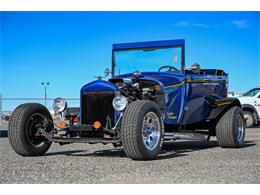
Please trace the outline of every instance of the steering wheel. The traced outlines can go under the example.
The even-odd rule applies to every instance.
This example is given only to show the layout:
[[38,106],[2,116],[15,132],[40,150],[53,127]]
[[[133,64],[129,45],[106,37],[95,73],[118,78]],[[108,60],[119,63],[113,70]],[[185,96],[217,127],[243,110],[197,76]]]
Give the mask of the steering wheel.
[[165,66],[161,66],[158,71],[159,72],[161,72],[162,69],[168,68],[167,72],[170,71],[174,71],[172,70],[176,71],[180,71],[178,69],[172,66],[167,65]]

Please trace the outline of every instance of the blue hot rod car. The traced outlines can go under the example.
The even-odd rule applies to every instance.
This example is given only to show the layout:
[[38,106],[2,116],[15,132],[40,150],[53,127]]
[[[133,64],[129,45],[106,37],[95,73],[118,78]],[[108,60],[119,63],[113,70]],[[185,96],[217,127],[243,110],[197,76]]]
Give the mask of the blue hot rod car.
[[243,146],[245,135],[245,124],[240,102],[235,98],[227,98],[228,74],[218,69],[201,69],[199,64],[194,64],[190,67],[185,67],[185,40],[168,40],[166,41],[158,41],[114,44],[112,54],[112,70],[106,69],[105,73],[108,77],[111,73],[111,78],[106,81],[99,79],[83,86],[80,92],[80,110],[70,109],[64,99],[60,98],[55,99],[53,105],[55,112],[60,118],[60,123],[54,123],[49,112],[44,106],[35,103],[23,104],[17,107],[11,116],[9,130],[9,140],[14,150],[20,155],[27,156],[44,155],[53,141],[61,144],[72,143],[111,143],[116,147],[122,146],[127,156],[136,160],[146,160],[156,158],[164,142],[169,142],[179,139],[188,139],[209,140],[210,136],[216,136],[220,147],[232,147],[237,148]]

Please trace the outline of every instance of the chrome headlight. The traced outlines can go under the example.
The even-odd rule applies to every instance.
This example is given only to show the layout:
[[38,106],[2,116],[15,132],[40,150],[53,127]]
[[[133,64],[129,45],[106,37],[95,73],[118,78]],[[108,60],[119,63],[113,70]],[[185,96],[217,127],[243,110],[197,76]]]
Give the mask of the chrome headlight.
[[59,98],[54,99],[54,101],[52,105],[52,109],[53,108],[55,113],[62,113],[67,107],[67,103],[63,98],[57,97]]
[[128,103],[127,99],[126,97],[121,95],[117,95],[113,100],[113,103],[112,103],[115,110],[117,111],[121,111],[125,109]]

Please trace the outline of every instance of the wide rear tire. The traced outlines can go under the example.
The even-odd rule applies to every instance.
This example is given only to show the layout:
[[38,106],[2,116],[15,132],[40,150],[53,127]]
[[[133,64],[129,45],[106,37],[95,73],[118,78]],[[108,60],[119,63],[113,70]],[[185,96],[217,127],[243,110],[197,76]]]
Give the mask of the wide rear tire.
[[221,117],[216,126],[216,134],[217,140],[220,146],[224,148],[238,148],[243,146],[244,145],[245,133],[245,122],[243,112],[241,108],[236,106],[234,107],[233,107],[229,110]]
[[38,135],[36,131],[38,126],[41,125],[43,120],[49,120],[46,131],[50,131],[53,127],[52,118],[49,112],[43,105],[35,103],[26,103],[28,104],[23,104],[17,107],[13,112],[10,119],[8,131],[8,135],[9,141],[11,145],[15,152],[23,156],[37,156],[44,155],[50,147],[51,143],[44,136]]
[[157,104],[151,101],[143,100],[142,101],[138,100],[133,102],[129,105],[124,113],[122,120],[122,138],[123,142],[124,150],[127,156],[134,160],[151,160],[156,158],[161,149],[163,141],[163,137],[164,127],[161,115],[161,112]]

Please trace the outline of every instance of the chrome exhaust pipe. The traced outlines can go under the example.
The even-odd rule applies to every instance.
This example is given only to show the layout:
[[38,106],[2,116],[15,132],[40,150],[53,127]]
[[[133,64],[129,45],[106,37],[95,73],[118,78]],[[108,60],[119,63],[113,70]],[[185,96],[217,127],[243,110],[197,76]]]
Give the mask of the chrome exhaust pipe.
[[183,140],[204,140],[202,141],[208,140],[208,135],[206,134],[190,132],[165,132],[164,135],[164,142],[166,142],[173,141],[178,139]]
[[164,140],[172,140],[176,137],[174,137],[174,133],[170,132],[165,132],[164,135]]

